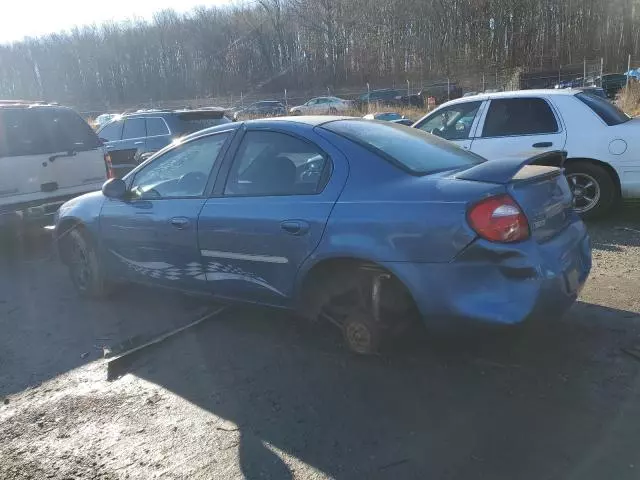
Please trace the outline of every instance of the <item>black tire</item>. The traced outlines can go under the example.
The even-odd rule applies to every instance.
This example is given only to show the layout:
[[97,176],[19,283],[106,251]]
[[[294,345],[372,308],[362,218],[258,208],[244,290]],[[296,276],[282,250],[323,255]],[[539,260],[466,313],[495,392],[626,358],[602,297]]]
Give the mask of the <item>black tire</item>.
[[104,298],[111,292],[103,273],[96,250],[92,242],[82,230],[75,228],[68,233],[69,250],[68,263],[69,273],[73,284],[79,295],[89,298]]
[[[567,163],[565,171],[570,187],[574,193],[574,199],[576,211],[585,219],[594,219],[602,216],[608,212],[616,202],[618,198],[618,191],[615,181],[607,170],[602,166],[586,161],[574,161]],[[594,199],[592,201],[585,199]]]

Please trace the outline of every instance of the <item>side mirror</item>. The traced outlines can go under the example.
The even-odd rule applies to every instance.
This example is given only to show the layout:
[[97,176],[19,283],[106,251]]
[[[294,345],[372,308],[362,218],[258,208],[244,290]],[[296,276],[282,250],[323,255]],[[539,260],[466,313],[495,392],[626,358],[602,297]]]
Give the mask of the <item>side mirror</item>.
[[123,199],[127,192],[127,185],[122,179],[118,178],[113,178],[108,180],[103,184],[102,191],[103,195],[109,198],[118,199]]

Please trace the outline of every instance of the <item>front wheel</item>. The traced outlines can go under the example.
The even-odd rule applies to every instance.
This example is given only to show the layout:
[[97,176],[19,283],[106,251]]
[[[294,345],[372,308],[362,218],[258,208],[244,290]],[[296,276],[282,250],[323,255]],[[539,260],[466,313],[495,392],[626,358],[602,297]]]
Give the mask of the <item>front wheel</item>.
[[68,263],[69,272],[72,282],[78,293],[82,296],[90,298],[101,298],[106,296],[109,292],[108,286],[101,267],[95,247],[87,235],[78,229],[74,229],[69,232],[67,241],[69,250],[67,259]]
[[565,169],[566,177],[574,197],[574,208],[576,212],[586,219],[590,219],[599,217],[608,212],[614,204],[617,198],[617,191],[614,180],[606,169],[599,165],[588,162],[578,161],[569,163]]

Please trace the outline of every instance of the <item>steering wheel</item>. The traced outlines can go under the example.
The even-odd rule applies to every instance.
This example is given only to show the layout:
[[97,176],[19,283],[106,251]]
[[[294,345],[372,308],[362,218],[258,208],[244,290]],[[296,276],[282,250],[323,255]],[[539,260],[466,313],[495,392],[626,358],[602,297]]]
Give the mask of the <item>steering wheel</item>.
[[200,194],[204,191],[208,178],[204,173],[197,171],[193,172],[189,172],[181,176],[178,182],[178,190],[183,191],[190,194]]

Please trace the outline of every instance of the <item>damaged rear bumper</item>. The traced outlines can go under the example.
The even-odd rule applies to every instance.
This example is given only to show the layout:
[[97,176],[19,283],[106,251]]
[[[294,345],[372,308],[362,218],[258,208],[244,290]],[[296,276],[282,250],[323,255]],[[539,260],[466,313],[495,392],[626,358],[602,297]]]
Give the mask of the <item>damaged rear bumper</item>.
[[478,239],[471,244],[452,262],[444,264],[400,262],[389,262],[384,265],[403,281],[411,293],[424,320],[429,326],[447,326],[461,320],[494,325],[513,325],[537,316],[554,317],[562,315],[575,301],[591,270],[591,256],[590,241],[584,224],[577,220],[557,236],[543,243],[532,240],[516,244],[497,244]]

